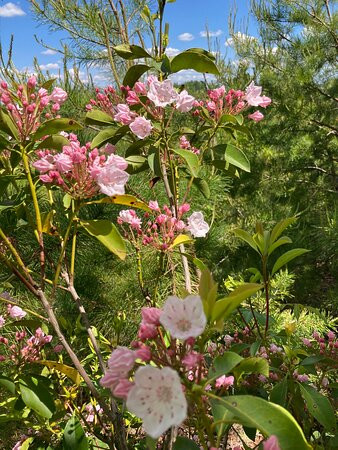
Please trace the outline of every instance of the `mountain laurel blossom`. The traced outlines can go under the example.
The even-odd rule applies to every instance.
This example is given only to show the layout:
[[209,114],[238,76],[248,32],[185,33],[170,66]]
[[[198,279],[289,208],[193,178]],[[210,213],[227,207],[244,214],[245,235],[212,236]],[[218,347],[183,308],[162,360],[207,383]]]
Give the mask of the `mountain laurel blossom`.
[[8,312],[11,318],[16,319],[21,319],[26,316],[27,313],[24,311],[18,306],[13,306],[9,304],[7,307],[8,308]]
[[178,373],[169,367],[165,367],[161,369],[148,365],[136,369],[135,378],[135,383],[129,391],[126,404],[129,411],[139,417],[143,420],[143,428],[152,438],[156,439],[172,426],[179,426],[187,418],[187,402],[183,392],[182,387]]
[[202,212],[195,212],[187,219],[188,225],[186,228],[191,234],[194,237],[205,237],[208,232],[210,228],[208,224],[205,221]]
[[182,90],[182,91],[179,95],[178,93],[178,98],[176,104],[176,109],[181,112],[189,112],[193,107],[195,102],[195,98],[193,96],[189,95],[187,91],[186,90]]
[[185,340],[192,337],[195,338],[199,336],[203,333],[207,322],[200,296],[188,295],[183,301],[175,296],[169,296],[164,304],[160,318],[160,322],[166,330],[170,332],[171,336],[178,339]]
[[150,82],[149,89],[147,96],[154,104],[157,107],[164,107],[178,100],[179,96],[175,89],[174,89],[172,81],[168,79],[161,82],[155,79]]
[[129,126],[130,130],[140,139],[144,139],[150,135],[153,127],[152,126],[151,121],[143,117],[137,117]]
[[279,445],[277,437],[275,435],[271,435],[263,444],[263,450],[281,450]]
[[256,122],[257,122],[261,121],[264,117],[264,116],[260,111],[256,111],[253,113],[248,115],[248,118],[254,120]]

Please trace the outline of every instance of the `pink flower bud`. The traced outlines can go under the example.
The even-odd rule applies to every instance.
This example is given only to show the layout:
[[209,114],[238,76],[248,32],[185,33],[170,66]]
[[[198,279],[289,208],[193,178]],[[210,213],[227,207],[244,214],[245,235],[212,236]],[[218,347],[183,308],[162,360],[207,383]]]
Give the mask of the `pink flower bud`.
[[128,394],[130,390],[133,386],[134,384],[128,380],[126,379],[121,379],[113,390],[113,395],[116,397],[124,399],[127,399]]
[[156,327],[153,325],[152,325],[141,323],[138,333],[138,336],[140,340],[152,339],[156,337],[157,337],[158,332]]
[[145,362],[146,362],[151,360],[151,351],[149,347],[145,345],[144,345],[138,349],[135,353],[138,359],[140,359]]
[[35,76],[32,76],[28,79],[27,86],[29,89],[34,89],[37,83],[36,77]]

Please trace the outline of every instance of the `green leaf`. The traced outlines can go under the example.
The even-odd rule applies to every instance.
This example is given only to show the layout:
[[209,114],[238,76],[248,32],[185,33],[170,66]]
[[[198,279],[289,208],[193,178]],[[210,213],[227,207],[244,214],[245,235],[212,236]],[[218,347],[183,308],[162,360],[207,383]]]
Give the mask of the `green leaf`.
[[230,423],[239,423],[247,427],[256,428],[260,430],[265,437],[273,435],[277,437],[281,450],[311,450],[312,447],[307,443],[302,430],[291,414],[285,409],[280,406],[258,397],[246,395],[233,396],[225,397],[219,399],[219,409],[223,404],[224,408],[228,410],[228,414],[224,414],[226,420]]
[[127,194],[124,194],[120,195],[116,195],[109,197],[104,197],[98,200],[88,202],[85,204],[92,204],[96,203],[101,204],[99,203],[110,204],[115,204],[127,206],[144,210],[150,212],[151,210],[147,204],[140,200],[136,197],[132,195]]
[[0,151],[4,149],[10,148],[11,144],[10,143],[5,137],[0,134]]
[[61,131],[74,131],[79,130],[83,128],[81,124],[72,119],[66,118],[59,118],[57,119],[52,119],[42,123],[33,136],[34,141],[38,140],[44,136],[56,134]]
[[173,242],[169,248],[171,249],[179,245],[184,244],[185,244],[193,242],[193,241],[192,237],[187,235],[181,234],[175,238]]
[[91,110],[86,113],[85,122],[86,124],[95,125],[111,125],[115,123],[116,123],[112,117],[106,113],[102,111],[95,109]]
[[305,253],[309,252],[309,250],[300,248],[296,248],[289,251],[288,251],[279,257],[275,263],[272,270],[272,275],[276,272],[282,267],[290,261],[299,256],[300,256]]
[[238,124],[238,122],[236,116],[229,114],[223,114],[219,120],[219,123],[222,124],[227,123]]
[[134,65],[129,68],[123,80],[123,86],[128,86],[132,89],[134,85],[144,73],[148,71],[151,67],[147,65],[141,64],[137,64],[139,65]]
[[62,150],[63,146],[71,145],[68,139],[61,135],[50,135],[45,139],[41,142],[39,144],[36,149],[54,149],[60,151]]
[[215,62],[216,58],[214,54],[204,49],[200,48],[190,48],[184,51],[193,52],[198,54],[202,54]]
[[195,49],[194,51],[185,51],[174,57],[171,62],[171,67],[172,73],[174,73],[184,69],[192,69],[198,72],[203,73],[208,73],[216,75],[219,75],[219,72],[215,64],[212,59],[202,53],[197,53]]
[[159,177],[162,177],[161,164],[160,154],[160,150],[157,148],[152,148],[150,153],[148,157],[148,163],[150,168],[155,175]]
[[36,363],[43,365],[49,368],[50,369],[54,369],[64,374],[78,385],[81,383],[81,377],[78,371],[74,368],[64,364],[53,361],[45,360],[37,360]]
[[258,251],[257,246],[253,238],[247,231],[240,229],[235,229],[234,232],[235,235],[241,239],[246,242],[256,251]]
[[277,223],[274,227],[271,233],[271,243],[274,243],[275,241],[282,233],[287,227],[297,221],[297,217],[292,217],[283,220]]
[[[41,416],[47,418],[51,418],[55,410],[55,405],[52,397],[41,377],[26,375],[28,376],[22,376],[19,380],[20,389],[22,398],[24,402],[29,408],[33,410]],[[50,381],[46,379],[46,381]]]
[[5,376],[1,375],[0,376],[0,386],[1,386],[5,388],[11,393],[14,395],[16,391],[14,382],[9,378]]
[[182,157],[186,162],[188,166],[190,172],[193,177],[198,177],[198,173],[200,168],[199,161],[199,160],[196,154],[191,151],[183,149],[173,149],[174,152]]
[[147,169],[149,167],[148,164],[148,160],[144,156],[138,155],[131,155],[126,158],[125,158],[128,163],[128,167],[126,171],[130,174],[134,174],[142,171]]
[[205,314],[207,317],[209,319],[215,303],[217,297],[217,293],[218,285],[214,280],[212,274],[208,268],[205,268],[202,272],[200,277],[199,288],[199,294],[202,300]]
[[137,59],[142,58],[152,58],[142,47],[135,45],[122,44],[114,47],[113,48],[118,55],[124,59],[129,60]]
[[33,443],[34,439],[34,437],[30,437],[26,439],[25,440],[22,444],[21,443],[20,450],[28,450],[30,448],[30,444]]
[[63,439],[63,450],[88,450],[89,447],[87,438],[79,420],[74,414],[68,421],[64,430]]
[[208,375],[209,380],[227,374],[235,368],[244,359],[236,353],[230,351],[226,351],[223,355],[216,357],[211,368],[210,369]]
[[103,147],[102,146],[109,142],[113,144],[116,144],[119,140],[123,138],[126,133],[129,129],[129,127],[125,125],[118,128],[115,127],[117,126],[108,127],[100,131],[94,138],[91,143],[91,149]]
[[[292,243],[292,241],[289,237],[285,236],[282,237],[276,241],[271,245],[269,247],[268,251],[268,255],[270,255],[274,250],[280,246],[285,244]],[[270,238],[270,243],[271,241],[271,236]]]
[[212,319],[213,321],[227,318],[240,304],[240,303],[260,290],[264,285],[253,283],[245,283],[235,289],[226,297],[217,301],[213,309],[212,314]]
[[256,373],[261,374],[267,377],[269,376],[269,365],[266,359],[259,357],[249,357],[244,359],[235,367],[233,371],[237,380],[241,379],[243,374],[249,374]]
[[298,383],[303,397],[310,413],[314,416],[316,420],[326,428],[329,432],[334,432],[336,428],[336,423],[335,414],[331,404],[329,400],[323,395],[310,385]]
[[126,246],[124,241],[114,224],[107,220],[90,220],[86,221],[82,221],[80,222],[83,228],[91,235],[95,237],[109,250],[121,259],[124,260],[126,257]]
[[225,160],[229,162],[231,164],[247,172],[250,172],[250,163],[243,151],[239,149],[231,144],[227,144],[227,146],[226,151],[224,156]]
[[199,450],[200,448],[195,442],[185,437],[179,436],[176,440],[173,446],[173,450]]
[[204,180],[200,178],[194,178],[193,183],[194,186],[202,193],[205,198],[210,198],[210,191],[208,183]]
[[16,140],[18,140],[19,136],[17,129],[15,125],[8,114],[6,113],[0,108],[0,130],[4,131],[4,132],[12,137]]
[[270,401],[274,403],[278,404],[283,407],[287,406],[286,405],[287,398],[288,386],[287,375],[283,380],[275,385],[271,391],[270,396]]
[[[224,420],[228,413],[227,409],[223,406],[221,402],[217,401],[218,400],[211,399],[210,401],[212,414],[213,416],[214,422],[219,422]],[[218,439],[222,436],[226,429],[226,428],[230,426],[224,422],[217,425],[216,424],[217,435]]]

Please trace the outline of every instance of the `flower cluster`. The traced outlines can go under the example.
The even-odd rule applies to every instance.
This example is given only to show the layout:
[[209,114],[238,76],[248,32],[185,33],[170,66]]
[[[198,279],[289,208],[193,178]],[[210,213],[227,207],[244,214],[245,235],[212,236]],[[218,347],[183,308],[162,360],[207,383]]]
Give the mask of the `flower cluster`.
[[6,337],[0,336],[0,342],[7,350],[8,357],[2,354],[0,356],[0,361],[4,361],[8,358],[16,364],[21,364],[29,362],[33,362],[40,359],[41,350],[46,344],[50,343],[52,339],[52,335],[47,335],[43,332],[41,328],[37,328],[33,336],[32,334],[27,340],[27,335],[26,331],[17,331],[15,334],[15,343],[12,344],[11,345]]
[[126,171],[128,165],[124,158],[114,154],[115,147],[110,144],[99,150],[97,148],[90,151],[90,142],[83,147],[78,140],[76,135],[71,133],[69,136],[64,133],[69,139],[69,145],[63,146],[62,153],[56,153],[49,150],[42,150],[36,151],[39,159],[32,164],[40,173],[40,180],[45,183],[55,184],[61,186],[63,190],[73,197],[78,199],[89,198],[101,192],[109,196],[120,194],[124,194],[129,175]]
[[176,237],[184,231],[188,231],[194,237],[205,237],[209,230],[209,226],[205,221],[202,212],[194,212],[191,216],[187,218],[186,223],[183,219],[184,214],[190,210],[190,204],[184,204],[179,207],[177,213],[177,217],[175,217],[170,209],[165,204],[161,209],[156,201],[150,201],[149,206],[155,216],[152,221],[149,213],[144,214],[147,221],[143,227],[142,219],[137,215],[136,211],[131,209],[120,211],[117,221],[120,225],[124,227],[124,236],[136,245],[138,239],[145,245],[150,245],[159,250],[164,251],[170,248]]
[[62,104],[66,101],[68,94],[62,89],[56,86],[50,95],[47,89],[37,86],[37,81],[35,76],[31,76],[28,80],[26,84],[20,84],[10,88],[6,82],[0,82],[0,101],[4,106],[18,131],[21,140],[23,141],[38,128],[43,118],[48,119],[55,117],[58,113]]
[[[261,95],[262,91],[262,87],[254,85],[252,81],[245,91],[231,89],[227,92],[224,86],[214,89],[208,91],[208,95],[209,99],[205,102],[201,101],[195,103],[196,109],[194,113],[198,115],[200,113],[199,108],[205,106],[211,116],[217,121],[225,114],[237,115],[243,112],[253,106],[257,107],[258,106],[265,108],[271,103],[271,99],[269,97]],[[249,114],[248,117],[256,122],[262,120],[265,116],[258,110],[253,113]]]
[[194,153],[198,155],[199,153],[200,155],[200,150],[197,148],[191,145],[191,144],[188,140],[185,135],[182,135],[180,138],[179,142],[180,144],[180,148],[185,149],[191,150]]

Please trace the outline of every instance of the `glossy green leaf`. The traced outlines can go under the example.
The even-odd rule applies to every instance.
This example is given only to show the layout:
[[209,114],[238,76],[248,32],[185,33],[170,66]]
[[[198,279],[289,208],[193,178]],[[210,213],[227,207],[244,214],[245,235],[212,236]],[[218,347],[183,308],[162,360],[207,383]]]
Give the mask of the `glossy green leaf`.
[[107,220],[89,220],[85,221],[80,222],[83,228],[91,235],[95,237],[109,250],[121,259],[124,260],[126,257],[126,246],[124,241],[122,237],[117,229],[113,223]]
[[14,382],[9,378],[3,375],[0,375],[0,386],[5,388],[7,390],[14,395],[16,391]]
[[38,140],[44,136],[49,135],[53,135],[58,133],[61,131],[74,131],[82,129],[82,125],[74,120],[67,118],[56,118],[58,119],[53,119],[46,121],[40,125],[36,132],[34,133],[33,140]]
[[316,420],[326,428],[329,432],[334,432],[336,428],[336,420],[334,411],[330,402],[327,397],[323,395],[310,385],[298,383],[302,395],[305,401],[307,407],[310,413],[314,416]]
[[243,374],[253,374],[251,373],[261,374],[267,377],[269,376],[269,365],[266,359],[259,357],[252,356],[254,357],[249,357],[242,360],[233,370],[234,373],[237,380],[241,379]]
[[139,65],[134,65],[129,68],[124,78],[123,82],[123,86],[128,86],[133,89],[134,84],[138,81],[141,76],[150,69],[150,66],[142,64],[137,64]]
[[236,116],[229,114],[224,114],[220,117],[219,122],[221,124],[230,123],[234,124],[238,124],[238,122]]
[[206,50],[202,48],[190,48],[184,51],[199,53],[197,54],[202,54],[210,59],[215,61],[216,59],[215,55],[213,53]]
[[274,403],[278,404],[283,407],[287,406],[286,405],[287,400],[288,384],[288,380],[286,375],[283,380],[276,384],[271,391],[270,396],[270,401]]
[[174,73],[184,69],[192,69],[198,72],[203,73],[208,73],[216,75],[219,75],[219,72],[214,62],[209,57],[202,53],[197,53],[195,49],[194,51],[185,51],[179,54],[172,59],[171,63],[171,67],[172,73]]
[[226,150],[224,157],[226,161],[227,161],[231,164],[247,172],[250,172],[250,163],[243,151],[231,144],[228,144]]
[[5,137],[0,134],[0,151],[2,151],[4,149],[10,148],[11,144],[10,143]]
[[202,300],[203,305],[205,314],[208,319],[210,318],[217,296],[218,284],[214,280],[212,274],[208,268],[205,268],[202,272],[200,277],[199,288],[199,294]]
[[33,375],[28,376],[23,376],[19,379],[19,383],[22,399],[26,405],[37,413],[41,416],[47,418],[51,418],[55,410],[55,405],[52,397],[44,382],[42,381],[42,377],[38,377]]
[[89,450],[88,442],[87,438],[79,420],[74,414],[68,421],[64,430],[63,439],[63,450]]
[[91,110],[86,113],[85,122],[86,124],[95,125],[111,125],[116,123],[112,117],[106,113],[102,111],[95,109]]
[[190,172],[192,176],[197,177],[198,177],[198,173],[200,168],[198,156],[194,153],[191,151],[183,149],[177,148],[172,150],[174,151],[174,152],[182,157],[186,162],[188,166]]
[[145,51],[142,47],[136,45],[123,44],[113,47],[113,48],[118,55],[124,59],[129,60],[137,59],[142,58],[152,58],[150,54]]
[[272,275],[276,272],[282,267],[290,261],[299,256],[300,256],[305,253],[309,252],[309,250],[300,248],[296,248],[289,251],[288,251],[279,257],[275,263],[272,270]]
[[144,156],[138,155],[131,155],[126,158],[125,158],[128,163],[128,167],[126,171],[130,174],[133,174],[138,173],[149,168],[148,162],[146,158]]
[[157,148],[152,148],[150,153],[148,157],[148,163],[150,168],[155,175],[159,177],[162,177],[161,165],[160,150]]
[[120,195],[116,195],[109,197],[106,196],[98,200],[87,202],[86,204],[102,203],[107,204],[114,204],[127,206],[144,210],[150,212],[151,210],[147,204],[136,197],[132,195],[126,194],[122,194]]
[[184,244],[192,243],[193,242],[193,238],[190,236],[182,234],[180,234],[175,238],[173,242],[169,248],[171,249],[179,245]]
[[200,178],[194,178],[193,182],[193,186],[194,186],[202,193],[205,198],[210,198],[211,192],[210,194],[210,189],[208,183],[204,180]]
[[211,399],[210,402],[211,406],[211,410],[214,421],[215,422],[219,422],[219,423],[216,427],[217,435],[218,439],[223,435],[225,431],[229,426],[225,421],[226,416],[228,415],[228,411],[221,402],[217,401],[218,400]]
[[226,351],[223,355],[217,356],[213,362],[212,366],[209,370],[208,377],[209,380],[223,375],[227,375],[230,372],[239,364],[243,361],[243,358],[238,354],[230,351]]
[[227,318],[240,304],[240,303],[260,290],[264,285],[253,283],[245,283],[235,289],[226,297],[217,301],[213,309],[212,314],[212,319],[213,321]]
[[199,450],[200,448],[195,442],[185,437],[179,436],[178,436],[173,446],[173,450]]
[[63,147],[69,145],[70,143],[68,139],[61,135],[50,135],[45,139],[41,142],[39,144],[36,149],[54,149],[58,151],[61,151]]
[[301,428],[291,414],[285,409],[280,406],[258,397],[246,395],[239,395],[235,396],[224,397],[217,400],[220,409],[222,404],[228,411],[228,415],[224,412],[224,419],[230,423],[238,423],[242,425],[260,430],[265,437],[273,435],[277,437],[281,450],[311,450],[312,447],[308,444]]
[[[288,244],[293,242],[292,241],[289,237],[285,236],[283,236],[277,240],[271,245],[269,247],[268,251],[268,255],[270,255],[274,250],[282,245]],[[271,236],[270,238],[270,243],[271,241]]]
[[1,130],[12,137],[16,140],[20,137],[19,136],[18,131],[16,127],[8,114],[6,113],[0,108],[0,130]]
[[233,230],[234,234],[241,239],[247,243],[256,251],[257,251],[257,246],[252,236],[246,231],[238,228],[238,229]]
[[271,233],[271,243],[274,243],[276,240],[282,233],[286,228],[292,224],[297,221],[297,217],[292,217],[283,220],[277,223],[274,227]]
[[126,133],[129,129],[128,126],[122,126],[118,128],[112,126],[103,129],[94,137],[91,143],[91,149],[97,148],[101,147],[109,142],[113,144],[116,144],[119,140],[123,138]]

